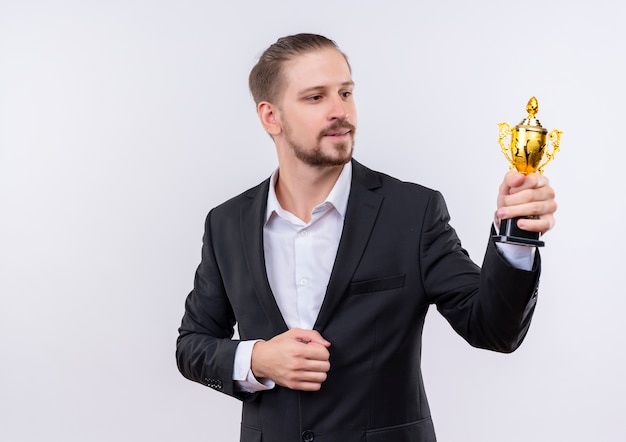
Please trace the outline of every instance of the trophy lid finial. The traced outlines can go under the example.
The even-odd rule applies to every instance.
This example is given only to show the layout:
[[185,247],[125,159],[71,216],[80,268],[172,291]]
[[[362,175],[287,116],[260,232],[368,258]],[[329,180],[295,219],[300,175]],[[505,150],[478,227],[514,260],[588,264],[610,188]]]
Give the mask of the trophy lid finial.
[[539,108],[538,102],[535,96],[532,96],[528,102],[526,109],[527,113],[528,113],[527,117],[523,119],[517,127],[526,126],[541,129],[539,130],[545,131],[541,125],[540,121],[536,117],[537,112],[538,114]]
[[526,107],[526,111],[528,112],[528,118],[530,119],[534,119],[539,110],[538,102],[536,98],[534,96],[530,98]]

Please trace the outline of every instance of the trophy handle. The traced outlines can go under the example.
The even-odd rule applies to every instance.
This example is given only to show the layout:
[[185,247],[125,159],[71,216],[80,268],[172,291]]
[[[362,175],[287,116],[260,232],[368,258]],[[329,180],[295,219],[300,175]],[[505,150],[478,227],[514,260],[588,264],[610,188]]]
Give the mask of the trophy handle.
[[505,146],[504,142],[505,138],[510,137],[512,133],[510,125],[506,122],[498,122],[499,130],[499,136],[498,141],[501,147],[502,152],[511,165],[511,169],[515,168],[514,161],[510,153],[511,149],[511,141],[509,138],[509,146]]
[[547,145],[551,145],[551,151],[548,151],[547,147],[544,155],[545,161],[539,165],[537,169],[538,173],[543,174],[544,170],[542,169],[553,160],[555,155],[560,149],[560,139],[562,131],[555,129],[548,133],[548,141]]

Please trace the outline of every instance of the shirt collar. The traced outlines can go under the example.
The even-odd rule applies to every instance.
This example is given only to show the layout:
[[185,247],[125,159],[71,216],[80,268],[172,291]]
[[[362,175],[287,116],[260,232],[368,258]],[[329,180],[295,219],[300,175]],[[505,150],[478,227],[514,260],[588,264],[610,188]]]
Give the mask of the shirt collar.
[[[343,218],[345,217],[351,185],[352,177],[352,162],[348,161],[344,166],[336,182],[324,202],[318,205],[314,210],[319,207],[327,204],[331,204]],[[270,218],[275,211],[278,214],[286,212],[280,205],[276,196],[275,190],[275,186],[278,176],[279,169],[277,168],[273,173],[270,179],[270,186],[268,196],[265,220],[265,224]]]

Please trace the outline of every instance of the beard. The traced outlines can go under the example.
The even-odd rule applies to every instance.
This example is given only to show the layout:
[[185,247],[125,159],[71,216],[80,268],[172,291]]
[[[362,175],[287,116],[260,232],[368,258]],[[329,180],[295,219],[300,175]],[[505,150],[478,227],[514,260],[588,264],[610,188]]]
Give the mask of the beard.
[[[350,123],[344,120],[338,120],[322,131],[318,135],[316,145],[311,149],[307,149],[293,140],[291,129],[288,125],[284,125],[286,140],[297,158],[304,163],[310,166],[321,167],[325,167],[342,166],[351,160],[354,148],[354,139],[356,127]],[[346,129],[350,130],[351,140],[333,143],[333,153],[324,152],[321,145],[322,140],[330,133],[340,129]]]

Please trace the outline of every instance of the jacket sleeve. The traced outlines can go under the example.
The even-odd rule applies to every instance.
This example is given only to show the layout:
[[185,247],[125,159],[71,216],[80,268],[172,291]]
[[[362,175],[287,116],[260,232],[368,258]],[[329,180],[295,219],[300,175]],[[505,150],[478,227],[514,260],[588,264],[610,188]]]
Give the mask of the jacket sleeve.
[[195,274],[194,287],[185,302],[185,311],[182,320],[176,345],[176,358],[179,371],[187,378],[229,395],[244,399],[251,395],[235,390],[232,378],[235,353],[239,341],[233,339],[235,322],[235,317],[220,274],[215,254],[211,229],[211,212],[206,219],[201,262]]
[[512,267],[498,251],[491,236],[495,233],[492,229],[482,267],[475,266],[462,246],[454,230],[449,224],[450,218],[443,197],[436,192],[429,203],[425,216],[422,238],[422,279],[429,297],[457,333],[473,346],[501,352],[511,352],[519,347],[527,333],[536,302],[540,270],[540,257],[537,251],[532,271],[525,271]]

